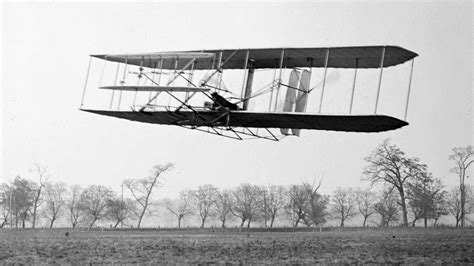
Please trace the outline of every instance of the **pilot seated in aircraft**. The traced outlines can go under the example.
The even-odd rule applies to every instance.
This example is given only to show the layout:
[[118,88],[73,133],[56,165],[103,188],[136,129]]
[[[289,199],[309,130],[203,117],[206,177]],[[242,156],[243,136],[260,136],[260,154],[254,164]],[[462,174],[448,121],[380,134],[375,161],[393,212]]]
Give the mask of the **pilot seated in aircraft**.
[[214,102],[212,104],[212,109],[214,110],[218,110],[222,108],[227,108],[230,110],[239,110],[239,108],[237,104],[232,103],[228,101],[223,97],[218,94],[219,93],[213,92],[211,95]]

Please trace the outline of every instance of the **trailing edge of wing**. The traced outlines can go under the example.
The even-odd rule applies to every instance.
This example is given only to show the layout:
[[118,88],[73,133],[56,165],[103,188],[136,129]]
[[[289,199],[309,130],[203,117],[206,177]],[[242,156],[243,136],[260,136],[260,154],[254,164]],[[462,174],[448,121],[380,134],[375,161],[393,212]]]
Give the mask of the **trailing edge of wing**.
[[104,86],[99,88],[102,89],[114,90],[127,91],[158,91],[179,92],[205,92],[210,90],[207,88],[187,87],[181,86],[183,87],[177,86]]
[[221,112],[213,111],[200,111],[198,119],[192,111],[169,112],[165,111],[153,111],[144,113],[129,111],[113,111],[91,110],[82,109],[83,111],[135,121],[148,123],[168,125],[207,126],[222,126],[226,125],[234,127],[263,128],[287,128],[355,132],[379,132],[397,129],[407,125],[408,123],[393,117],[382,115],[330,115],[299,113],[261,113],[242,111],[234,111],[230,113],[229,119],[223,118]]

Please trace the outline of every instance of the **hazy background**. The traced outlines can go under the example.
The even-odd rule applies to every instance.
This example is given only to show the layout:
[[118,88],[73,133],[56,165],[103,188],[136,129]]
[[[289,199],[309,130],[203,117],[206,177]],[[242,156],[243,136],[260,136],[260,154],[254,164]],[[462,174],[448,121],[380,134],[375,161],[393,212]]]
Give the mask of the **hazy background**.
[[[365,157],[386,138],[390,138],[410,156],[419,156],[436,178],[440,177],[449,186],[457,185],[458,177],[448,171],[454,164],[448,160],[452,147],[473,144],[472,87],[472,5],[471,1],[445,2],[340,2],[336,3],[310,2],[287,2],[250,2],[153,3],[25,3],[6,2],[2,4],[2,18],[1,169],[0,182],[11,181],[16,175],[36,179],[30,169],[36,161],[49,167],[52,180],[62,180],[70,184],[103,184],[118,190],[122,179],[144,177],[155,163],[174,162],[176,169],[166,175],[166,182],[156,195],[172,197],[183,188],[194,188],[203,184],[212,184],[218,187],[234,187],[241,183],[288,185],[323,176],[322,193],[330,193],[336,186],[366,186],[361,180]],[[176,127],[137,123],[78,111],[89,54],[168,51],[235,48],[355,46],[360,45],[398,45],[418,53],[415,64],[408,118],[410,125],[399,130],[376,134],[365,134],[318,131],[303,131],[301,138],[287,138],[280,142],[260,140],[237,141]],[[404,74],[398,93],[396,80],[382,84],[381,101],[390,104],[392,94],[405,98],[407,82]],[[474,184],[472,176],[466,182]],[[318,103],[310,100],[310,107]]]

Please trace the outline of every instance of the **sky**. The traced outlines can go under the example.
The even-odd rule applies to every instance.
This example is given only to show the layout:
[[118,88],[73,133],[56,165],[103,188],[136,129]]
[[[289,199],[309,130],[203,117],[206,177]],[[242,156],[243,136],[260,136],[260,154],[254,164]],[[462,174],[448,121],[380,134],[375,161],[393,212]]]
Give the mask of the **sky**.
[[[147,177],[153,165],[171,162],[176,166],[166,176],[160,195],[171,196],[183,189],[210,183],[218,187],[234,187],[241,183],[288,185],[323,178],[322,192],[329,193],[338,186],[366,187],[368,183],[362,180],[362,172],[366,164],[363,159],[388,137],[411,157],[419,157],[436,177],[440,177],[448,187],[456,185],[458,178],[448,170],[454,165],[448,158],[453,148],[473,144],[472,1],[396,2],[289,2],[144,2],[140,3],[88,2],[55,2],[34,3],[24,2],[2,2],[1,139],[1,167],[0,182],[8,182],[18,175],[33,179],[37,176],[29,170],[37,163],[47,166],[52,180],[81,185],[99,184],[119,189],[122,179]],[[381,133],[347,133],[323,131],[303,131],[301,137],[286,138],[279,142],[260,140],[237,141],[176,127],[139,123],[82,112],[79,107],[90,54],[114,54],[207,49],[352,46],[363,45],[397,45],[418,53],[415,63],[408,116],[410,125],[398,130]],[[407,85],[407,65],[403,65],[401,79],[390,79],[382,85],[381,106],[392,106],[396,116],[403,119],[404,102],[396,99],[404,99]],[[347,97],[347,92],[328,89],[328,95]],[[310,98],[309,107],[315,109],[318,101]],[[474,185],[474,176],[466,181]]]

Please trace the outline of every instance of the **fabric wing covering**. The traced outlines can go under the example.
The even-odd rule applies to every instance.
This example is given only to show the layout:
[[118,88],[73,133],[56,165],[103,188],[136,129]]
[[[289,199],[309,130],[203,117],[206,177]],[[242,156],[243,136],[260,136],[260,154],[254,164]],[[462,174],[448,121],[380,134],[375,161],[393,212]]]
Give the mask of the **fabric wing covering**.
[[[242,111],[231,112],[228,123],[228,125],[233,127],[266,128],[286,128],[303,129],[324,130],[354,132],[378,132],[392,130],[408,125],[408,123],[393,117],[382,115],[327,115],[300,113],[261,113]],[[173,112],[159,111],[143,113],[130,111],[109,111],[89,110],[83,109],[83,111],[135,121],[158,124],[171,125],[206,126],[210,125],[202,120],[211,121],[221,118],[222,113],[214,111],[205,111],[199,112],[200,119],[196,119],[195,114],[190,111]],[[226,117],[221,119],[222,124],[212,124],[215,126],[221,126],[227,123]]]
[[200,70],[213,69],[217,68],[217,58],[219,53],[223,52],[222,62],[227,61],[222,69],[244,69],[247,50],[249,53],[249,57],[255,69],[270,68],[278,68],[283,49],[284,56],[283,65],[284,68],[306,67],[325,67],[327,53],[329,50],[328,67],[333,68],[379,68],[384,48],[385,52],[384,67],[394,66],[415,58],[418,54],[398,46],[362,46],[358,47],[341,47],[319,48],[281,48],[259,49],[210,50],[175,52],[169,52],[138,54],[108,55],[91,55],[94,57],[110,61],[125,63],[138,66],[142,66],[150,68],[156,68],[163,59],[163,69],[175,70],[175,63],[178,59],[177,69],[183,68],[194,58],[194,70]]

